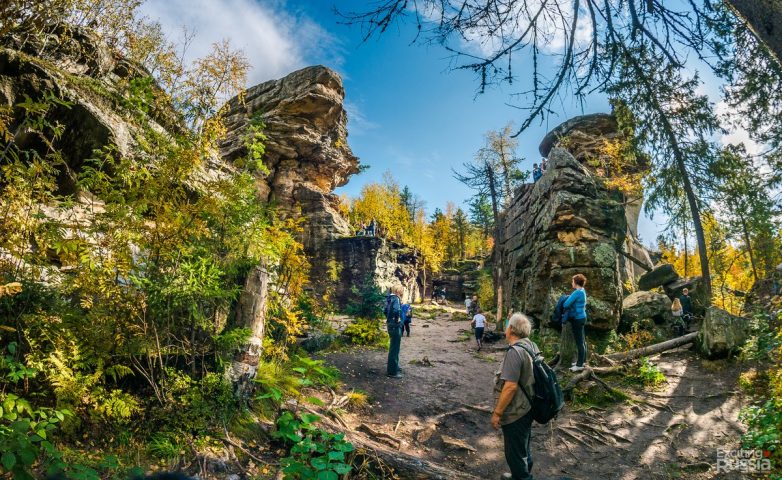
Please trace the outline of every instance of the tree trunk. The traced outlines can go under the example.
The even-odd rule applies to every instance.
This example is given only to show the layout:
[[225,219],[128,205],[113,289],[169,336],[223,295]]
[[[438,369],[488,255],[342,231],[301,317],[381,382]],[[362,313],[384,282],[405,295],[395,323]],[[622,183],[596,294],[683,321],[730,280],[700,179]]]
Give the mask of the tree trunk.
[[743,232],[744,239],[749,256],[753,273],[753,277],[754,281],[758,281],[758,276],[754,254],[752,247],[751,240],[745,218],[741,215],[741,220]]
[[750,29],[760,42],[767,46],[772,55],[778,63],[782,64],[782,0],[725,0],[736,16],[747,23]]
[[257,266],[249,272],[236,309],[236,326],[249,328],[251,335],[249,340],[236,354],[226,374],[229,381],[233,384],[235,393],[240,398],[245,399],[252,393],[252,387],[262,352],[262,347],[265,329],[265,322],[269,283],[269,274],[263,266]]
[[696,197],[683,159],[677,143],[675,149],[676,155],[676,162],[682,176],[683,184],[690,209],[695,231],[699,254],[702,279],[706,293],[707,300],[710,304],[712,293],[712,287],[707,249],[703,227],[701,220],[700,211]]
[[687,277],[687,263],[690,258],[690,254],[687,250],[688,245],[687,244],[687,224],[685,221],[682,225],[682,234],[684,237],[684,276]]
[[557,366],[564,368],[570,368],[572,362],[576,360],[577,352],[577,348],[571,325],[569,323],[562,326],[562,329],[560,337],[559,358]]
[[499,202],[494,169],[488,162],[485,162],[486,175],[488,180],[494,218],[494,263],[493,274],[495,297],[495,303],[497,307],[496,324],[497,330],[503,331],[502,310],[502,277],[503,273],[502,264],[502,221],[499,209]]
[[656,344],[641,348],[613,354],[607,356],[608,359],[620,362],[632,360],[643,356],[647,356],[659,353],[694,342],[699,332],[691,332],[689,334]]

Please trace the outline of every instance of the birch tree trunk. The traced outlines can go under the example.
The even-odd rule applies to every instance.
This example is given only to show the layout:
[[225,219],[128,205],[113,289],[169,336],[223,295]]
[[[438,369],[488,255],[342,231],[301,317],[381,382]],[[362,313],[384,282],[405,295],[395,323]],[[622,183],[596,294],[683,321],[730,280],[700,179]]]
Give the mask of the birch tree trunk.
[[248,341],[236,354],[226,374],[229,381],[233,384],[235,394],[240,398],[248,398],[252,391],[253,381],[255,377],[262,352],[269,285],[269,274],[263,266],[257,266],[249,272],[239,299],[236,311],[236,326],[250,328],[251,335]]

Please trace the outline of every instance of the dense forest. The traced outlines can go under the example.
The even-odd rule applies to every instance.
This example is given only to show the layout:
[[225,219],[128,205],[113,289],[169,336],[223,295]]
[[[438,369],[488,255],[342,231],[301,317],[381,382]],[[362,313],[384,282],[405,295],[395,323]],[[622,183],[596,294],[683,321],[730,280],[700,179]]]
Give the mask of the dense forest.
[[[606,324],[589,331],[590,368],[583,376],[560,371],[569,415],[584,415],[559,437],[589,449],[625,444],[591,416],[617,411],[627,420],[636,409],[687,410],[661,399],[707,396],[708,381],[724,382],[733,418],[703,427],[706,432],[728,429],[725,445],[764,452],[777,476],[782,474],[782,175],[782,68],[773,38],[765,37],[737,2],[696,1],[679,11],[656,1],[509,2],[465,1],[383,2],[340,18],[374,37],[409,16],[422,27],[417,41],[432,40],[467,63],[456,66],[477,72],[480,90],[513,79],[511,56],[526,48],[537,58],[547,37],[562,34],[566,48],[553,80],[533,71],[529,116],[483,136],[483,146],[448,171],[474,194],[465,204],[430,205],[395,172],[364,186],[356,197],[332,195],[333,187],[364,168],[349,152],[340,97],[336,125],[314,150],[354,161],[325,188],[308,191],[334,231],[320,239],[310,209],[285,204],[281,146],[293,145],[262,107],[239,123],[237,111],[250,110],[246,76],[252,61],[227,41],[214,44],[208,56],[186,63],[186,44],[172,43],[161,25],[139,15],[140,0],[11,0],[0,6],[0,443],[0,478],[133,478],[168,470],[205,478],[483,478],[503,463],[493,457],[477,466],[463,463],[488,421],[489,408],[473,390],[489,380],[503,347],[485,353],[464,351],[471,336],[463,300],[474,295],[501,340],[505,320],[516,310],[537,312],[534,337],[546,359],[566,360],[566,329],[548,323],[557,296],[567,284],[549,288],[554,275],[527,280],[535,262],[570,279],[569,265],[586,268],[608,256],[611,291],[595,289],[595,307],[606,310]],[[539,180],[522,169],[517,134],[553,109],[556,95],[583,96],[591,88],[610,96],[612,125],[589,135],[572,129],[548,143],[549,168]],[[427,345],[412,344],[409,368],[431,373],[459,359],[461,371],[415,376],[427,390],[393,390],[351,369],[373,372],[389,347],[383,309],[388,289],[403,285]],[[670,329],[670,306],[683,285],[696,286],[702,309],[692,331],[678,336]],[[669,223],[660,238],[640,240],[624,213],[641,204],[651,214],[664,211]],[[700,89],[704,81],[688,68],[689,56],[703,62],[720,81],[728,113],[720,112]],[[677,375],[659,355],[673,348],[676,360],[700,373],[699,383],[684,393],[670,394]],[[708,478],[714,458],[678,462],[668,477],[656,472],[631,478]],[[479,427],[451,432],[433,447],[429,428],[455,412]],[[718,133],[738,124],[763,148],[757,153],[715,140]],[[375,422],[389,393],[411,403],[420,425],[401,414]],[[497,48],[482,59],[453,47],[455,38],[484,38]],[[673,442],[694,421],[673,418],[660,435]],[[702,347],[716,331],[729,337],[723,356]],[[626,299],[649,290],[649,311],[632,310]],[[642,283],[667,265],[674,276],[644,289]],[[455,404],[443,406],[428,396],[439,389],[451,391]],[[348,297],[337,302],[336,287],[353,269]],[[437,360],[434,343],[458,350],[452,358]],[[578,22],[589,22],[592,38],[576,41]],[[452,297],[436,298],[436,290],[447,285]],[[297,189],[289,198],[310,202]]]

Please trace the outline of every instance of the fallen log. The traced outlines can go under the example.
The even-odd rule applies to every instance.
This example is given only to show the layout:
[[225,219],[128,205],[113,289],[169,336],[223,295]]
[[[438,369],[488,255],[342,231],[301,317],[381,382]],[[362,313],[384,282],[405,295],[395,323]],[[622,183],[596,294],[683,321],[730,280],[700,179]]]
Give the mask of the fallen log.
[[686,335],[656,344],[628,351],[611,354],[605,357],[611,360],[618,362],[624,362],[636,359],[637,358],[656,354],[694,342],[698,332],[693,332]]
[[390,450],[370,440],[365,440],[352,433],[347,433],[346,438],[359,450],[365,450],[373,453],[382,462],[393,469],[395,474],[401,478],[413,480],[481,480],[480,478],[460,471],[453,470],[445,466],[394,450]]
[[425,460],[396,450],[392,450],[381,444],[365,437],[355,431],[346,429],[329,418],[324,416],[321,419],[321,424],[336,432],[341,432],[345,434],[345,439],[353,444],[360,455],[362,451],[375,457],[388,467],[392,468],[397,475],[401,478],[413,480],[482,480],[481,477],[474,476],[463,472],[450,469],[446,466]]

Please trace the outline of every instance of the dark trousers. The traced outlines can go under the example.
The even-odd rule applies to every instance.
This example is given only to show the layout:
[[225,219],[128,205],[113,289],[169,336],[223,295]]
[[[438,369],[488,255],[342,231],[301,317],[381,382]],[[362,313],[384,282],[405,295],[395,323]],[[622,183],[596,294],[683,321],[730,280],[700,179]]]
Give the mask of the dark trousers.
[[569,320],[571,325],[578,353],[577,362],[577,366],[583,366],[586,360],[587,348],[585,337],[585,319],[576,320],[576,319]]
[[403,323],[403,333],[406,332],[408,337],[409,337],[410,333],[410,328],[411,322],[409,321],[407,321]]
[[390,338],[390,342],[387,366],[387,375],[397,375],[400,371],[399,360],[402,332],[402,328],[400,324],[395,325],[387,324],[387,330]]
[[531,473],[533,465],[533,461],[530,449],[530,445],[532,422],[532,413],[530,412],[515,422],[502,426],[504,442],[504,447],[506,460],[510,468],[512,476],[514,480],[533,480]]

